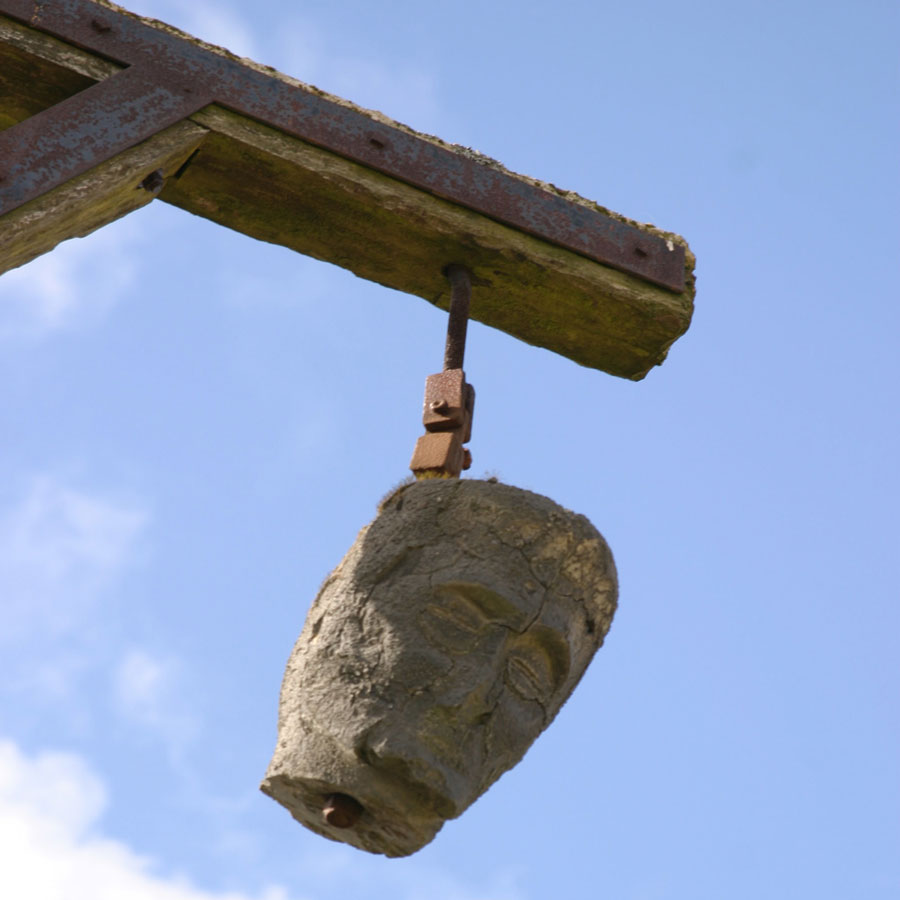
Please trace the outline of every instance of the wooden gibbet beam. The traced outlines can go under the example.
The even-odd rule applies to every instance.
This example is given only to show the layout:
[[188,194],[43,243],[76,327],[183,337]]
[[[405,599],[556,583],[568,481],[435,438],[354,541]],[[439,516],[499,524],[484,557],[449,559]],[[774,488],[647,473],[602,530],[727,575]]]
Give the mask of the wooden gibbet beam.
[[626,219],[573,194],[513,173],[474,151],[440,141],[193,38],[162,23],[143,19],[105,2],[66,0],[36,5],[28,0],[0,0],[0,139],[0,272],[25,263],[70,237],[83,235],[157,197],[246,234],[343,266],[363,277],[447,307],[450,295],[442,271],[450,262],[467,266],[475,277],[471,317],[586,365],[637,380],[662,361],[671,343],[688,328],[693,307],[693,256],[682,238]]

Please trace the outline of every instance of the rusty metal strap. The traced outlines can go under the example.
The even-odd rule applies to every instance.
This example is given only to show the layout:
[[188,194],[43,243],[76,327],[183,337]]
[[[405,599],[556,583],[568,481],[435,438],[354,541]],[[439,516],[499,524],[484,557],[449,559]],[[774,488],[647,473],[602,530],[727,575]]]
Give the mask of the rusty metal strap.
[[320,95],[302,86],[291,84],[91,0],[0,0],[0,13],[94,53],[130,67],[98,85],[0,134],[0,215],[104,161],[206,105],[216,103],[334,153],[566,249],[677,292],[684,290],[684,248],[502,171],[466,151],[443,146]]
[[0,133],[0,159],[5,177],[0,182],[0,211],[7,212],[33,199],[190,115],[209,103],[208,98],[190,92],[192,88],[173,85],[160,80],[156,71],[151,72],[144,65],[129,68]]

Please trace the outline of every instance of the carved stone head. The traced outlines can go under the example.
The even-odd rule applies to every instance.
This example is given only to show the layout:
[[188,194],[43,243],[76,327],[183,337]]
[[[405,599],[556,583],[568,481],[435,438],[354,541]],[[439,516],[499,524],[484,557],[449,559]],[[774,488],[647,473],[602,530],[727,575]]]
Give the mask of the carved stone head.
[[403,857],[428,844],[446,820],[458,816],[501,775],[517,763],[570,695],[608,630],[617,601],[616,571],[608,546],[588,520],[539,495],[490,481],[433,479],[404,486],[384,502],[374,522],[362,530],[352,548],[320,589],[289,661],[281,691],[278,744],[261,788],[313,831],[371,852]]

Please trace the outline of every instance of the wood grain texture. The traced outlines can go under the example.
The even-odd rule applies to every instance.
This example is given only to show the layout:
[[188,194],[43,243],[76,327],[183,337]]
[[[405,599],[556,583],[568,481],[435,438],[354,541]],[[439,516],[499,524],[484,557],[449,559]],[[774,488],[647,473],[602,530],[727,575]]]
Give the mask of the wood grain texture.
[[63,240],[83,236],[151,202],[156,194],[139,186],[150,173],[160,170],[164,178],[171,176],[199,145],[208,132],[190,121],[182,121],[125,152],[0,218],[0,272],[22,265],[51,250]]
[[[170,129],[162,143],[154,139],[132,149],[26,207],[0,217],[0,272],[29,261],[68,237],[84,234],[144,204],[153,196],[127,192],[123,185],[156,154],[167,177],[189,158],[183,176],[166,182],[159,199],[238,231],[344,267],[359,276],[423,298],[446,310],[450,294],[442,270],[451,262],[471,268],[474,286],[471,317],[517,338],[614,375],[637,380],[664,360],[670,346],[689,326],[694,306],[694,258],[682,237],[602,211],[685,249],[685,290],[676,293],[594,261],[214,104],[191,117],[176,139]],[[0,16],[0,128],[12,126],[118,71],[121,66]],[[513,176],[532,187],[561,195],[574,204],[603,208],[526,176]],[[499,163],[424,134],[422,138],[499,169]],[[376,122],[411,131],[378,113],[360,110]],[[278,81],[300,83],[272,70],[264,70]],[[240,61],[258,73],[264,67]],[[184,155],[170,140],[189,149]]]

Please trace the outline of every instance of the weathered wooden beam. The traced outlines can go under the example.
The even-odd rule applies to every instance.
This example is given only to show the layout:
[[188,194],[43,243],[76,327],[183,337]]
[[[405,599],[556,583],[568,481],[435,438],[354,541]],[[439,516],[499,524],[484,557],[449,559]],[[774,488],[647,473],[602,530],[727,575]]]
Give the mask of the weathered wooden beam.
[[141,186],[149,173],[159,172],[161,180],[174,174],[206,136],[206,130],[188,121],[183,121],[105,162],[29,203],[10,212],[0,220],[0,255],[4,270],[22,265],[51,250],[62,241],[74,237],[81,237],[151,202],[164,181],[151,177]]
[[[424,135],[201,42],[160,23],[141,19],[107,3],[61,0],[54,20],[22,21],[20,0],[0,0],[0,10],[20,15],[0,18],[0,128],[0,142],[21,152],[14,138],[31,130],[26,152],[44,166],[26,185],[36,196],[27,200],[22,179],[12,186],[0,180],[0,201],[19,206],[0,208],[0,271],[22,264],[65,238],[80,235],[147,202],[154,194],[138,187],[147,175],[162,170],[161,199],[247,234],[342,266],[364,277],[446,307],[450,299],[442,270],[449,263],[465,264],[475,275],[471,317],[591,367],[638,380],[663,360],[670,345],[689,326],[693,299],[693,257],[682,238],[625,219],[581,198],[510,172],[480,154]],[[72,176],[74,154],[56,154],[61,110],[87,117],[93,93],[120,83],[123,95],[143,79],[119,80],[135,45],[158,54],[166,98],[184,90],[172,60],[188,59],[196,86],[195,111],[181,124],[158,131],[150,113],[141,113],[141,131],[118,130],[108,157]],[[156,70],[141,57],[140,68],[153,80]],[[236,91],[233,103],[223,94],[224,85]],[[150,109],[138,87],[134,100]],[[78,120],[80,131],[92,136],[84,121]],[[84,23],[78,15],[97,13]]]

